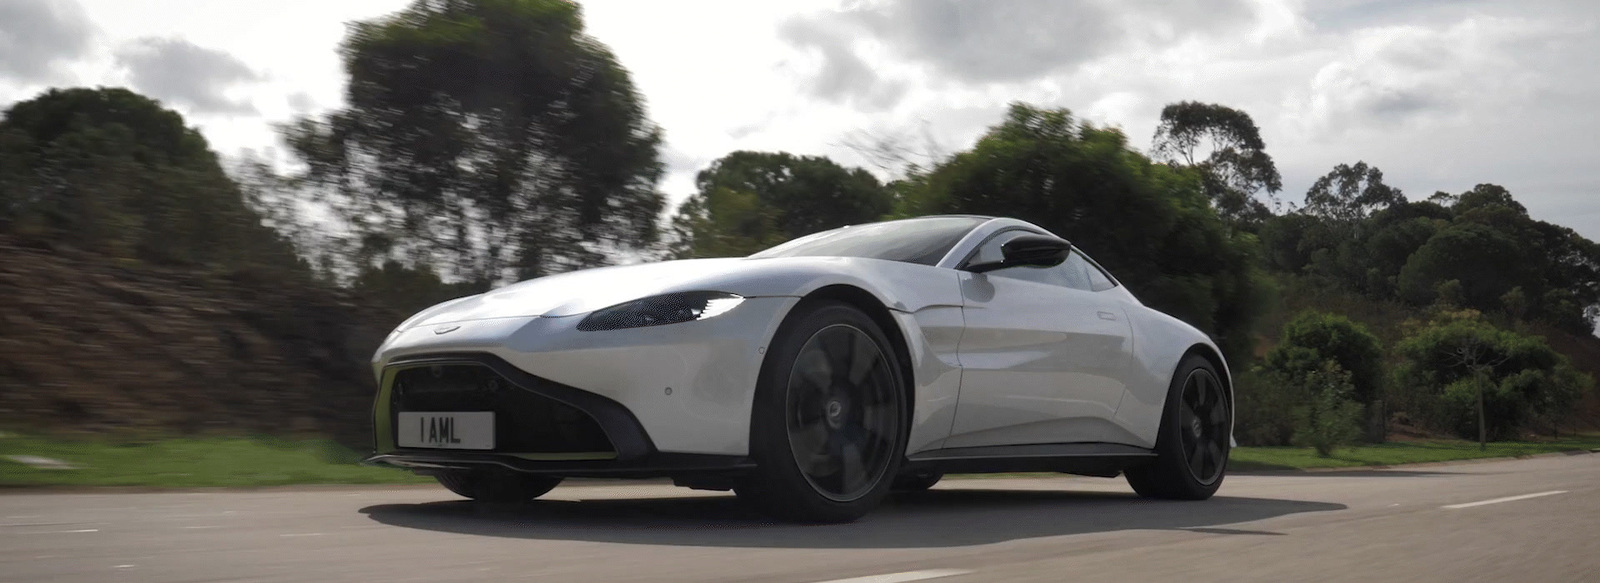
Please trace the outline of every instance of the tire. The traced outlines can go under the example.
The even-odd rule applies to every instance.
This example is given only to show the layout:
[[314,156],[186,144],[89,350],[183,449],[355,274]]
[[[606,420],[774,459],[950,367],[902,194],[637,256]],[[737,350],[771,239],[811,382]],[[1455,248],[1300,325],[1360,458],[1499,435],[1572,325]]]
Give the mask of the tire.
[[1157,456],[1153,463],[1128,469],[1125,473],[1128,483],[1141,497],[1181,500],[1204,500],[1214,495],[1224,480],[1231,442],[1232,415],[1231,398],[1212,364],[1200,356],[1190,356],[1180,363],[1170,384],[1155,448]]
[[484,472],[453,471],[435,475],[438,482],[453,493],[477,501],[491,503],[521,503],[533,500],[547,493],[556,487],[563,480],[558,477],[502,472],[496,473]]
[[831,301],[802,302],[776,332],[760,371],[752,413],[750,452],[757,466],[735,489],[736,494],[770,516],[797,522],[836,523],[856,520],[874,508],[889,491],[904,454],[907,431],[905,384],[894,347],[872,318],[848,304]]
[[929,490],[942,479],[944,473],[935,471],[924,471],[902,474],[895,479],[891,487],[892,492],[908,493],[921,492]]

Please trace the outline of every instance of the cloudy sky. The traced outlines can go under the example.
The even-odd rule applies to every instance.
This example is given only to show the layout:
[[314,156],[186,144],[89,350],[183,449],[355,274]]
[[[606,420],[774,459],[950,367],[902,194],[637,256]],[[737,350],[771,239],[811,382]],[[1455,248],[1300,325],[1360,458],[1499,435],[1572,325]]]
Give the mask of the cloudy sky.
[[[862,135],[901,136],[921,150],[964,150],[1013,100],[1069,108],[1085,119],[1123,128],[1135,148],[1146,148],[1163,104],[1196,99],[1244,109],[1255,118],[1285,178],[1285,198],[1298,201],[1312,181],[1338,163],[1366,160],[1414,199],[1490,181],[1506,186],[1539,218],[1573,227],[1600,240],[1600,5],[1584,0],[1391,0],[1199,0],[1185,3],[1148,0],[886,0],[880,1],[598,0],[583,3],[590,33],[613,48],[649,103],[651,117],[666,129],[671,174],[664,187],[676,200],[689,194],[694,171],[734,149],[778,149],[865,164],[846,144]],[[405,6],[407,0],[0,0],[0,105],[25,99],[52,85],[125,85],[160,99],[186,114],[224,155],[275,149],[271,123],[340,105],[343,78],[335,50],[348,21],[383,15]]]

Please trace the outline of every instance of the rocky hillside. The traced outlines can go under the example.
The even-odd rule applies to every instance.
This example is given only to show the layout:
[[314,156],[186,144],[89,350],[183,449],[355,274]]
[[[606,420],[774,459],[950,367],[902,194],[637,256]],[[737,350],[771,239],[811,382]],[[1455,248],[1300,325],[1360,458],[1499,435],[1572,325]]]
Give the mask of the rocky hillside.
[[125,266],[91,255],[26,248],[0,238],[0,426],[28,430],[110,431],[159,434],[320,434],[357,446],[365,443],[373,384],[366,360],[401,315],[365,308],[347,295],[303,283],[291,285],[247,275],[213,276],[138,266]]

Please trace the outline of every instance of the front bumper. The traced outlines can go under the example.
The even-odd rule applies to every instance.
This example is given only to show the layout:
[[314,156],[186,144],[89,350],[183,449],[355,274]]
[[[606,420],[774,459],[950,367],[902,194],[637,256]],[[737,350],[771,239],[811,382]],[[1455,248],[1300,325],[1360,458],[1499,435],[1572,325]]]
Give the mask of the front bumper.
[[660,452],[740,456],[748,455],[749,422],[754,390],[767,343],[798,297],[749,297],[733,311],[705,320],[668,325],[608,331],[582,331],[575,329],[583,317],[504,317],[415,326],[396,333],[379,349],[372,364],[380,381],[392,365],[417,357],[462,354],[492,354],[517,370],[617,402],[633,416]]
[[[395,466],[427,474],[445,470],[501,468],[520,472],[599,477],[641,477],[738,471],[752,466],[745,456],[672,453],[660,452],[633,412],[614,400],[527,373],[489,353],[446,353],[417,355],[396,359],[383,369],[379,395],[374,405],[375,453],[362,463]],[[401,411],[492,411],[496,413],[496,449],[491,451],[414,449],[397,447],[396,418]]]

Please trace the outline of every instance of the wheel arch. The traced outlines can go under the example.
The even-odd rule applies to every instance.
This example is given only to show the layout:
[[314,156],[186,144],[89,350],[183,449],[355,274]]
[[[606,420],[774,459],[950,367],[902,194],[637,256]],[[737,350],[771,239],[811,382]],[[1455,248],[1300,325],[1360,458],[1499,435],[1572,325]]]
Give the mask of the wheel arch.
[[830,284],[812,291],[803,297],[801,302],[814,301],[837,301],[859,309],[875,322],[888,338],[896,355],[904,382],[905,400],[906,430],[910,430],[910,421],[914,419],[917,382],[905,331],[880,299],[870,292],[860,287],[848,284]]
[[[1230,410],[1236,410],[1236,398],[1234,385],[1231,377],[1231,373],[1219,351],[1215,347],[1205,343],[1196,343],[1187,349],[1179,360],[1179,365],[1192,356],[1199,356],[1212,365],[1217,371],[1224,388]],[[1232,414],[1230,416],[1230,427],[1233,423]]]

